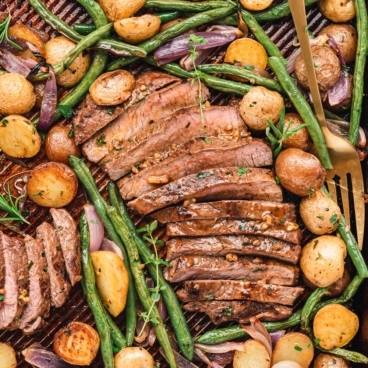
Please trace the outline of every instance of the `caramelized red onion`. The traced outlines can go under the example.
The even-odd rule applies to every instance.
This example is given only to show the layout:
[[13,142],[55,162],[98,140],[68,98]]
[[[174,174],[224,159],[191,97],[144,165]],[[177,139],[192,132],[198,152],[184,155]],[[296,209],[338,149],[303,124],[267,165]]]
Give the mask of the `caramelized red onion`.
[[117,254],[123,261],[124,258],[121,249],[112,241],[104,237],[102,245],[100,248],[100,250],[105,250],[113,252]]
[[0,64],[6,71],[11,72],[18,73],[24,76],[25,77],[27,77],[31,71],[31,69],[17,57],[15,55],[8,51],[3,49],[0,49]]
[[26,42],[22,39],[18,37],[14,36],[8,36],[8,37],[11,41],[15,43],[22,48],[21,50],[8,43],[5,37],[2,42],[0,44],[0,49],[4,49],[10,52],[15,55],[18,55],[27,49],[28,49],[28,46]]
[[263,344],[267,350],[271,358],[272,354],[272,343],[271,338],[268,332],[260,321],[256,318],[250,318],[251,326],[246,326],[242,325],[241,327],[255,340]]
[[341,71],[339,80],[337,82],[327,93],[328,95],[328,101],[331,106],[339,105],[347,99],[351,90],[351,84],[352,82],[347,72],[343,71]]
[[99,250],[102,244],[104,237],[104,228],[102,222],[99,217],[94,206],[90,204],[86,204],[84,207],[85,212],[89,230],[90,234],[90,253],[94,252]]
[[[346,138],[347,140],[350,127],[350,123],[345,121],[341,121],[329,119],[327,119],[327,125],[330,130],[336,134],[340,135],[345,138]],[[367,144],[367,139],[366,134],[363,128],[359,127],[358,139],[357,142],[356,146],[359,148],[365,148]]]
[[193,344],[196,348],[201,350],[206,353],[211,353],[216,354],[226,353],[232,351],[244,351],[244,344],[242,343],[230,342],[227,342],[223,343],[211,345],[205,344]]
[[287,330],[278,330],[280,331],[270,332],[269,334],[271,338],[272,343],[272,347],[274,348],[278,340],[285,335],[286,331]]

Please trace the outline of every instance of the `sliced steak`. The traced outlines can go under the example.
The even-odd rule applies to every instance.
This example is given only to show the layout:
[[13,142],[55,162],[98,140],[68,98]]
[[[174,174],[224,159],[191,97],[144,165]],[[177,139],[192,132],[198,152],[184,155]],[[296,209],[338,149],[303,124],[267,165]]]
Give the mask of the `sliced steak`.
[[[90,138],[83,146],[83,153],[91,162],[97,162],[104,158],[107,154],[114,152],[119,152],[123,147],[126,141],[148,127],[154,122],[159,121],[171,115],[181,109],[197,105],[198,93],[198,83],[193,83],[189,81],[172,86],[170,86],[160,91],[152,93],[142,101],[133,105],[110,124]],[[209,96],[209,92],[207,88],[202,88],[202,97],[203,101],[207,100]]]
[[213,169],[189,175],[183,178],[179,179],[129,202],[129,206],[137,212],[144,215],[167,206],[175,204],[188,199],[202,202],[221,199],[223,200],[230,199],[264,200],[278,202],[282,202],[283,197],[281,187],[275,181],[274,173],[270,169],[254,168],[250,168],[245,172],[236,167],[227,167],[223,168]]
[[192,203],[185,206],[180,205],[168,207],[150,215],[164,225],[169,222],[176,222],[190,220],[221,218],[241,218],[245,220],[259,220],[270,221],[274,223],[296,222],[295,205],[290,203],[282,203],[262,201],[230,200],[225,200],[221,201],[204,203]]
[[166,260],[171,261],[179,257],[189,255],[194,255],[225,256],[229,254],[247,255],[254,256],[263,256],[281,260],[293,264],[297,264],[301,253],[301,247],[302,246],[268,237],[261,236],[245,235],[231,236],[191,237],[173,238],[166,242],[167,251]]
[[6,292],[5,287],[5,274],[6,276],[5,261],[3,247],[2,243],[3,241],[3,234],[4,233],[0,232],[0,309],[1,309]]
[[81,273],[80,239],[76,224],[69,212],[64,209],[57,209],[53,208],[49,210],[53,219],[55,230],[62,250],[67,272],[72,286],[82,278]]
[[50,304],[50,282],[49,275],[47,271],[47,263],[42,241],[39,239],[35,239],[28,235],[24,238],[28,261],[29,279],[29,302],[26,307],[20,320],[20,324],[19,328],[22,329],[25,334],[31,334],[35,332],[43,326],[43,318],[49,316]]
[[298,267],[282,263],[278,261],[253,257],[235,257],[235,261],[229,261],[221,257],[199,256],[184,256],[171,261],[171,267],[165,267],[164,274],[166,279],[171,282],[178,282],[193,279],[215,279],[213,280],[224,279],[242,280],[253,281],[261,281],[270,284],[290,286],[295,286],[298,282],[300,271]]
[[167,224],[166,233],[169,237],[188,236],[240,235],[260,235],[267,236],[286,241],[296,244],[300,244],[302,233],[297,224],[295,223],[290,223],[270,225],[263,221],[246,221],[242,219],[218,219],[213,219],[195,220],[172,223]]
[[66,277],[66,268],[61,247],[56,234],[56,231],[51,224],[45,222],[38,226],[36,232],[36,237],[42,241],[46,257],[47,265],[47,269],[50,277],[51,297],[51,305],[57,307],[61,307],[66,301],[70,292],[71,286]]
[[192,302],[184,305],[182,309],[193,312],[202,312],[207,314],[213,323],[217,325],[224,322],[235,321],[239,323],[248,323],[252,317],[256,317],[261,321],[279,321],[288,318],[292,313],[292,308],[280,305],[268,303],[261,303],[250,301],[204,301],[200,302]]
[[175,83],[179,83],[180,79],[171,75],[154,71],[147,71],[137,77],[131,96],[127,101],[120,105],[112,107],[104,106],[98,106],[88,93],[85,99],[80,105],[75,116],[72,121],[74,130],[75,143],[81,144],[120,115],[130,106],[141,99],[154,92],[168,85]]
[[228,280],[197,280],[195,281],[187,281],[182,284],[184,288],[177,291],[178,298],[183,302],[188,302],[202,300],[248,300],[266,303],[274,303],[292,306],[295,300],[303,293],[304,289],[301,287],[288,287],[276,285],[271,285],[260,282],[251,282]]
[[149,183],[149,179],[153,177],[168,176],[170,182],[194,173],[209,169],[232,166],[241,167],[254,167],[271,166],[273,161],[271,148],[262,140],[258,139],[254,139],[249,142],[246,140],[241,140],[236,142],[216,139],[207,140],[207,143],[201,139],[196,138],[199,144],[194,144],[193,148],[189,149],[187,153],[173,159],[169,158],[161,163],[147,168],[136,175],[133,175],[129,178],[123,178],[120,184],[120,191],[125,200],[129,200],[135,197],[138,197],[159,187],[159,185]]

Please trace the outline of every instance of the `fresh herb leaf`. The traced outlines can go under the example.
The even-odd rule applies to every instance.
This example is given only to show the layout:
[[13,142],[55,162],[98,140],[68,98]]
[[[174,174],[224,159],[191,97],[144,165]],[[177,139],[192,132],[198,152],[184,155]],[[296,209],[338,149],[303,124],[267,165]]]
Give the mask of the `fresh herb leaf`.
[[102,134],[100,137],[96,138],[96,142],[98,146],[102,146],[106,145],[106,143],[105,138],[106,138],[105,134]]
[[314,189],[313,188],[309,188],[308,191],[308,197],[310,200],[311,195],[314,191]]
[[4,127],[8,125],[9,121],[8,120],[4,118],[1,122],[2,122],[2,126]]
[[339,215],[335,214],[332,216],[331,215],[330,222],[331,223],[335,223],[337,220],[337,216]]
[[212,294],[208,294],[204,296],[206,298],[204,299],[210,300],[214,300],[214,296]]
[[72,138],[74,135],[74,130],[73,126],[71,126],[69,132],[68,133],[68,137]]
[[0,217],[0,221],[17,221],[22,222],[28,224],[30,224],[24,217],[18,207],[18,202],[19,204],[20,199],[24,198],[24,195],[20,196],[16,198],[15,202],[13,201],[10,190],[10,188],[8,185],[8,192],[6,196],[6,198],[4,195],[0,194],[0,209],[10,215],[12,217]]
[[113,115],[114,111],[115,111],[115,107],[109,107],[107,110],[109,115]]
[[324,220],[324,216],[316,216],[318,219],[323,220]]
[[197,174],[196,177],[197,180],[202,180],[204,178],[209,177],[214,175],[214,173],[208,172],[201,172]]
[[11,16],[10,13],[3,23],[0,24],[0,45],[3,41],[5,37],[6,42],[19,50],[23,50],[24,49],[8,38],[8,28],[10,24],[11,20]]
[[247,173],[249,169],[247,168],[241,167],[237,169],[236,172],[239,176],[241,176]]
[[206,137],[197,137],[200,139],[204,141],[205,143],[210,144],[212,143],[212,140]]
[[255,68],[253,67],[255,66],[247,65],[243,67],[245,69],[251,71]]
[[57,107],[63,116],[64,118],[68,118],[72,117],[73,110],[72,109],[69,105],[58,104]]
[[6,295],[0,294],[0,301],[4,300],[5,296]]
[[301,347],[297,344],[295,344],[294,347],[295,350],[301,352],[303,350],[302,347]]

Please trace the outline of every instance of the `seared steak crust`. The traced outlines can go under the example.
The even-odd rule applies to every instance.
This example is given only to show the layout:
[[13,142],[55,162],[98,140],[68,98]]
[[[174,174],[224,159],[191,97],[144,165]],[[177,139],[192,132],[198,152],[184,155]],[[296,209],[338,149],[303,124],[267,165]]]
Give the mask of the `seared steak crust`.
[[3,296],[4,298],[6,292],[5,289],[5,277],[6,273],[5,266],[5,261],[3,247],[2,243],[3,241],[3,236],[2,238],[3,233],[0,232],[0,297],[0,309],[1,309],[3,302]]

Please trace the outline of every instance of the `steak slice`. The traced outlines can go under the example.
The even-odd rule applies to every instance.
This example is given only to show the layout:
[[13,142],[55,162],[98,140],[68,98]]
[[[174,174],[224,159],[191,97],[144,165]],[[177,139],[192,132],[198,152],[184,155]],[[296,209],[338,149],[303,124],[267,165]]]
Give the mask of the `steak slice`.
[[290,203],[283,203],[263,201],[229,200],[204,203],[192,203],[185,206],[180,205],[168,207],[150,215],[162,224],[190,220],[195,220],[212,218],[241,218],[245,220],[259,220],[270,221],[274,223],[296,222],[295,205]]
[[[170,86],[160,91],[152,93],[143,100],[127,109],[115,120],[84,143],[83,148],[84,155],[92,162],[97,162],[104,158],[107,154],[121,150],[126,141],[146,128],[154,122],[159,121],[171,115],[181,109],[197,105],[197,102],[199,90],[197,81],[192,85],[191,80],[174,86]],[[207,88],[202,86],[202,97],[203,101],[207,100],[210,94]]]
[[250,301],[204,301],[200,302],[193,302],[183,305],[183,309],[192,312],[201,312],[206,313],[214,324],[217,325],[225,322],[234,321],[241,323],[248,323],[252,317],[256,317],[261,321],[279,321],[288,318],[292,313],[292,308],[280,305],[269,303],[261,303]]
[[51,208],[50,213],[53,219],[55,230],[62,250],[67,272],[72,286],[82,278],[81,273],[80,239],[76,224],[69,212],[64,209],[59,209]]
[[297,224],[295,223],[291,223],[268,225],[267,222],[257,220],[255,221],[246,221],[242,219],[218,219],[213,219],[195,220],[172,223],[167,224],[166,233],[169,237],[188,236],[240,235],[260,235],[267,236],[286,241],[296,244],[300,244],[302,233]]
[[186,281],[182,284],[184,288],[177,291],[178,298],[183,302],[187,302],[203,300],[248,300],[266,303],[274,303],[291,306],[293,305],[295,300],[303,293],[304,289],[301,287],[288,287],[275,285],[271,285],[260,282],[251,282],[228,280],[198,280],[194,281]]
[[131,96],[127,101],[120,105],[111,107],[107,106],[100,106],[96,104],[89,94],[87,94],[86,98],[80,105],[75,116],[72,121],[74,129],[74,135],[76,144],[81,144],[124,112],[126,109],[137,101],[158,90],[170,84],[179,83],[180,79],[171,75],[154,71],[146,71],[137,77]]
[[196,140],[199,144],[194,143],[193,147],[188,149],[187,153],[175,158],[169,158],[158,164],[147,168],[143,170],[136,175],[122,179],[120,190],[124,199],[128,200],[142,195],[158,188],[158,184],[151,184],[147,181],[150,177],[167,175],[170,181],[174,181],[188,175],[209,169],[215,168],[232,166],[243,167],[254,167],[271,166],[273,161],[271,148],[262,140],[253,138],[250,142],[244,139],[236,142],[216,139],[207,140],[208,144],[200,138],[196,138],[190,141]]
[[42,242],[40,239],[35,239],[28,235],[26,235],[24,239],[28,261],[29,279],[29,298],[30,300],[26,307],[20,320],[19,328],[22,329],[25,334],[31,334],[35,332],[43,326],[43,318],[49,316],[50,304],[50,282],[49,275],[47,271],[47,264],[44,250]]
[[[3,304],[3,300],[5,297],[6,292],[5,287],[5,274],[6,276],[5,261],[3,248],[2,241],[3,243],[3,235],[4,235],[1,231],[0,234],[0,310]],[[5,239],[4,239],[5,242],[7,240]]]
[[253,281],[261,281],[270,284],[290,286],[295,286],[298,282],[300,271],[298,267],[292,265],[288,265],[278,261],[253,257],[236,257],[237,259],[233,261],[228,261],[224,258],[220,257],[200,256],[184,256],[176,259],[171,262],[171,267],[165,267],[164,272],[165,279],[171,282],[178,282],[191,279],[212,279],[216,280],[221,279],[227,279]]
[[70,292],[71,286],[66,277],[66,269],[61,247],[56,234],[56,231],[51,224],[44,222],[36,228],[36,237],[42,241],[45,253],[50,280],[51,296],[51,306],[60,307],[66,302]]
[[236,167],[225,167],[223,168],[213,169],[189,175],[161,187],[134,200],[129,202],[129,206],[137,212],[144,215],[167,206],[189,199],[203,202],[212,200],[240,199],[273,201],[276,202],[282,202],[283,197],[281,187],[275,181],[274,173],[270,169],[254,168],[250,168],[245,172]]
[[245,235],[231,236],[189,237],[173,238],[166,242],[167,253],[166,260],[171,261],[181,256],[194,255],[202,256],[206,255],[213,256],[225,256],[229,254],[247,255],[254,256],[263,256],[281,260],[293,264],[297,264],[301,253],[301,246],[273,238],[261,236]]

